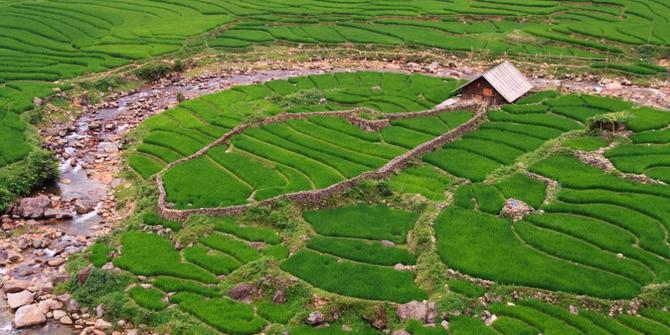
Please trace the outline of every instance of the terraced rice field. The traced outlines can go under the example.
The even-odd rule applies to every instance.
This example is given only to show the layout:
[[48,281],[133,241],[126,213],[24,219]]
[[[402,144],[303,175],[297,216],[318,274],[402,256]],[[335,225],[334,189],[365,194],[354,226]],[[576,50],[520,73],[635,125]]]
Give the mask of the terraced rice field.
[[[557,182],[561,188],[549,204],[544,203],[545,191],[541,182],[517,175],[491,183],[477,183],[459,188],[455,196],[455,206],[445,210],[437,221],[436,230],[440,255],[449,266],[470,274],[504,283],[522,285],[607,298],[632,298],[647,284],[668,281],[669,262],[668,227],[664,206],[668,192],[665,185],[642,184],[611,175],[565,154],[558,154],[538,161],[529,166],[528,171]],[[520,141],[511,141],[498,147],[468,144],[480,140],[479,132],[487,133],[496,128],[499,121],[515,118],[515,129],[524,129],[524,134],[531,133],[519,126],[551,125],[553,129],[544,129],[540,134],[556,134],[543,141],[560,136],[562,132],[583,128],[583,123],[589,116],[631,108],[625,102],[589,97],[561,96],[536,104],[506,106],[500,114],[491,114],[491,122],[457,142],[447,145],[443,151],[427,155],[425,159],[461,177],[480,182],[501,166],[509,166],[528,150],[520,147],[505,156],[495,157]],[[622,171],[642,173],[644,169],[633,170],[624,164],[645,164],[645,157],[656,161],[653,146],[630,144],[612,149],[606,153]],[[656,129],[665,128],[670,121],[666,117],[667,112],[646,108],[632,109],[630,128],[638,132],[630,138],[643,138]],[[531,215],[516,223],[496,217],[508,198],[520,199],[543,212]],[[587,151],[606,146],[607,142],[586,138],[580,142],[572,140],[571,145]],[[649,156],[628,156],[633,148],[650,150]],[[469,163],[476,159],[490,164],[473,163],[464,168],[458,163],[465,161]],[[537,149],[543,142],[538,140],[529,150]],[[494,141],[504,137],[493,137]]]
[[406,271],[398,271],[392,268],[395,264],[412,265],[416,263],[415,257],[402,244],[406,243],[407,234],[412,228],[417,217],[415,213],[392,209],[382,206],[353,206],[312,212],[305,212],[304,216],[317,233],[306,245],[306,249],[299,252],[282,264],[282,268],[318,288],[342,295],[366,299],[405,302],[412,300],[421,300],[427,297],[426,293],[415,286],[413,273]]
[[[268,209],[252,208],[246,215],[215,219],[197,215],[183,223],[161,220],[151,213],[143,218],[146,225],[170,227],[176,233],[169,238],[134,230],[121,235],[121,254],[113,263],[135,274],[148,276],[155,288],[131,288],[127,294],[140,308],[160,312],[166,310],[165,295],[183,311],[222,333],[253,334],[270,325],[299,334],[340,334],[345,321],[331,320],[333,325],[316,329],[303,325],[309,311],[317,308],[313,300],[367,307],[345,322],[355,322],[356,333],[378,334],[369,324],[370,307],[427,299],[476,316],[449,315],[449,331],[441,327],[427,328],[417,320],[398,325],[414,334],[666,334],[670,329],[670,316],[653,292],[670,280],[669,189],[662,183],[643,183],[584,163],[575,156],[603,152],[623,172],[651,174],[654,164],[662,165],[663,137],[670,121],[666,111],[636,106],[621,100],[583,95],[562,95],[550,91],[531,94],[516,104],[487,112],[487,120],[476,129],[413,162],[387,180],[373,184],[375,191],[361,187],[311,208],[295,207],[287,222],[281,201]],[[443,112],[435,116],[396,120],[380,131],[364,131],[337,117],[315,116],[249,128],[192,160],[162,171],[169,200],[179,209],[236,205],[298,190],[321,188],[372,169],[470,119],[472,112]],[[186,144],[173,138],[201,139],[157,165],[157,169],[196,151],[242,121],[251,106],[268,114],[346,110],[360,105],[378,110],[381,117],[390,112],[422,110],[437,102],[412,88],[420,84],[450,89],[457,83],[426,77],[364,72],[306,77],[242,87],[185,103],[148,121],[144,139],[135,155],[158,161],[162,151],[139,148],[169,148],[169,143]],[[248,305],[229,299],[227,290],[243,281],[265,282],[286,276],[295,290],[285,305],[271,303],[272,289],[257,294]],[[591,117],[624,111],[630,113],[628,136],[605,137],[586,131]],[[638,316],[605,314],[615,301],[635,299],[655,301]],[[498,214],[511,200],[527,204],[532,211],[516,222]],[[376,105],[381,95],[384,101],[403,101],[401,110]],[[179,251],[171,244],[185,235],[195,240]],[[483,309],[498,316],[489,326],[481,321]],[[352,87],[366,78],[375,78],[355,92],[375,92],[356,96]],[[512,291],[535,292],[509,300],[503,292]],[[133,163],[129,162],[145,178],[155,173]],[[206,135],[230,116],[237,116],[225,127]],[[538,294],[558,299],[553,303],[531,298]],[[576,315],[567,306],[583,300]],[[489,305],[478,305],[485,293],[492,300]]]
[[[216,285],[222,276],[227,275],[244,265],[269,259],[285,259],[288,255],[288,250],[280,244],[281,240],[276,231],[261,227],[242,227],[228,220],[221,220],[212,226],[214,230],[208,235],[201,237],[197,243],[180,251],[175,251],[170,240],[151,233],[129,232],[124,234],[121,241],[123,256],[114,259],[114,264],[135,274],[149,276],[155,288],[146,289],[136,286],[129,291],[129,296],[141,307],[157,311],[163,311],[167,306],[163,298],[167,292],[172,292],[169,302],[178,305],[180,309],[193,315],[204,323],[221,332],[235,334],[253,334],[261,331],[268,321],[256,315],[251,306],[223,297],[223,293]],[[263,242],[263,246],[260,250],[252,245]]]
[[[358,107],[365,107],[384,113],[392,113],[427,110],[448,98],[460,82],[421,75],[408,75],[389,73],[358,72],[319,75],[272,81],[263,84],[236,87],[216,94],[180,104],[178,108],[173,109],[148,120],[143,125],[148,131],[137,151],[130,159],[130,165],[145,178],[151,176],[168,164],[194,153],[235,127],[254,118],[272,116],[283,112],[296,113],[349,110]],[[347,123],[333,118],[316,117],[312,119],[291,121],[283,125],[273,125],[249,130],[233,139],[233,152],[222,146],[214,148],[207,154],[233,171],[238,170],[234,165],[251,160],[256,172],[267,170],[268,157],[262,153],[274,145],[271,138],[290,133],[298,144],[308,142],[330,148],[329,152],[350,155],[353,147],[367,147],[373,144],[367,152],[361,152],[355,166],[349,165],[346,170],[325,167],[327,176],[308,179],[296,175],[310,173],[282,163],[275,175],[290,174],[292,179],[297,179],[293,189],[303,189],[308,185],[320,185],[378,164],[437,135],[441,131],[454,127],[468,118],[463,112],[443,117],[432,129],[421,129],[422,125],[412,126],[413,121],[398,121],[396,126],[379,134],[366,133]],[[251,176],[242,178],[249,189],[277,187],[283,184],[279,178],[268,176],[269,182]],[[308,148],[296,149],[295,143],[279,143],[286,155],[297,155],[291,151],[312,150]],[[333,147],[334,139],[342,136],[345,140]],[[322,153],[316,160],[332,159],[337,156],[325,157]],[[209,165],[206,159],[201,159],[199,167]],[[315,161],[317,169],[325,169]]]
[[[401,46],[436,48],[445,50],[491,54],[526,55],[540,60],[546,57],[602,60],[608,57],[621,60],[613,63],[596,62],[593,67],[644,75],[663,74],[666,69],[630,55],[632,50],[641,46],[656,48],[670,46],[670,6],[663,1],[644,2],[625,0],[590,3],[551,1],[506,2],[489,0],[441,2],[415,1],[410,4],[396,1],[387,2],[382,5],[355,1],[335,4],[327,1],[311,0],[297,3],[281,0],[268,5],[248,0],[230,2],[194,1],[169,2],[142,0],[111,4],[88,1],[73,3],[58,0],[8,1],[0,3],[2,30],[0,37],[0,99],[1,120],[8,111],[20,112],[33,107],[31,98],[48,96],[55,81],[115,68],[133,62],[187,49],[207,47],[224,50],[273,43],[337,45],[348,44],[369,44],[388,47]],[[20,149],[0,148],[0,166],[24,157],[28,149],[20,135],[12,137]],[[0,123],[2,131],[23,131],[4,124],[13,122],[14,116]],[[155,162],[143,160],[143,164],[156,166]],[[215,34],[204,35],[216,29],[221,31]]]

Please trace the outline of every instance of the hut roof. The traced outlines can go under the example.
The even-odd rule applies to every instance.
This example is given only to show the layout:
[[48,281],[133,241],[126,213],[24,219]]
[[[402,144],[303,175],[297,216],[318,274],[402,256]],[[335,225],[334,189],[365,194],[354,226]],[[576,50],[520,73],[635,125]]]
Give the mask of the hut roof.
[[474,81],[483,77],[494,89],[504,97],[506,101],[510,103],[513,102],[525,94],[533,88],[533,84],[513,65],[509,61],[505,61],[470,81],[461,87],[465,87]]

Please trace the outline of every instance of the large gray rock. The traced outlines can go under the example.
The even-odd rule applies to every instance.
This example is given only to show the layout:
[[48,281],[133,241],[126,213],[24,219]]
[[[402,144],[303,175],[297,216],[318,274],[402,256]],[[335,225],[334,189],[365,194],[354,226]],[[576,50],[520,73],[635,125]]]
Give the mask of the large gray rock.
[[241,283],[234,287],[229,290],[228,295],[231,298],[238,301],[242,301],[246,303],[250,303],[254,294],[256,293],[257,289],[254,285],[246,283]]
[[18,210],[18,214],[22,217],[26,218],[35,219],[43,217],[45,212],[51,205],[51,201],[49,197],[45,195],[40,195],[35,197],[29,198],[23,198],[20,202]]
[[30,282],[26,280],[10,279],[4,283],[4,288],[5,292],[10,293],[17,293],[27,289],[30,284]]
[[7,293],[7,300],[8,306],[12,309],[16,309],[23,306],[30,304],[34,301],[34,293],[25,290],[15,293]]
[[109,322],[102,319],[98,319],[95,323],[95,328],[99,330],[106,330],[111,328],[112,326],[113,325]]
[[325,318],[323,314],[322,313],[318,311],[314,311],[308,315],[307,320],[306,318],[306,323],[313,326],[318,325],[325,322]]
[[64,219],[70,219],[74,216],[73,215],[72,211],[61,209],[48,209],[44,211],[44,217],[49,219],[50,218],[54,218],[59,220]]
[[22,328],[45,323],[47,319],[44,313],[40,309],[37,304],[33,304],[29,305],[23,306],[18,309],[14,317],[14,326],[17,328]]
[[419,320],[425,323],[434,323],[437,317],[436,304],[433,302],[425,302],[412,301],[405,304],[398,306],[397,313],[398,318],[402,321],[411,320]]

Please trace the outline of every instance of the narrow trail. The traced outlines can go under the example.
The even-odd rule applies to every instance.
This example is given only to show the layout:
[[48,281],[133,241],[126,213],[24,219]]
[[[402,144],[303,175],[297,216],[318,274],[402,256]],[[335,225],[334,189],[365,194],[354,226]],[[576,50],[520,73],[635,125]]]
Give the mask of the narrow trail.
[[[110,94],[103,103],[93,106],[85,106],[81,115],[75,120],[64,123],[55,123],[40,131],[45,147],[55,152],[60,161],[61,179],[54,187],[43,192],[65,202],[85,199],[89,203],[84,210],[74,212],[74,208],[64,205],[63,209],[72,212],[73,219],[60,220],[55,224],[45,224],[47,220],[32,220],[10,217],[12,227],[26,226],[26,233],[9,235],[0,241],[0,250],[19,256],[15,262],[4,261],[0,269],[0,276],[13,280],[23,280],[34,283],[53,283],[55,277],[66,272],[64,264],[60,262],[69,254],[80,251],[93,243],[98,236],[105,235],[128,214],[117,211],[112,189],[122,186],[128,182],[115,177],[123,166],[123,151],[127,134],[138,127],[145,119],[178,104],[177,96],[181,94],[188,99],[218,92],[232,86],[264,82],[269,80],[323,73],[365,70],[374,71],[416,72],[454,78],[465,79],[476,72],[470,67],[455,68],[409,63],[362,61],[347,61],[347,68],[334,67],[327,61],[299,63],[265,63],[262,68],[228,69],[218,73],[207,73],[194,78],[176,78],[162,81],[146,87],[128,92]],[[580,81],[534,79],[537,89],[547,89],[559,87],[567,91],[622,97],[638,103],[670,109],[670,87],[654,88],[614,85]],[[71,334],[73,329],[53,322],[27,330],[17,331],[11,327],[12,313],[6,306],[4,298],[0,298],[0,335],[29,334],[35,335],[50,334]],[[37,253],[48,252],[47,262],[34,266]],[[55,244],[59,247],[54,254]]]

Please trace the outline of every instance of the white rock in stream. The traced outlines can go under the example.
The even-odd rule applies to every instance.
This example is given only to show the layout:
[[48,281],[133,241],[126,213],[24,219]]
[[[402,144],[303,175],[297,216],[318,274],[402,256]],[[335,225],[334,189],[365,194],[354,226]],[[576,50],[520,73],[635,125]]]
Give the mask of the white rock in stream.
[[12,309],[16,309],[23,306],[30,304],[34,301],[34,294],[26,290],[16,293],[7,293],[7,298],[8,306]]
[[23,306],[17,310],[14,319],[14,326],[17,328],[22,328],[31,326],[41,324],[46,322],[46,317],[44,313],[40,309],[37,304],[33,304],[29,305]]

